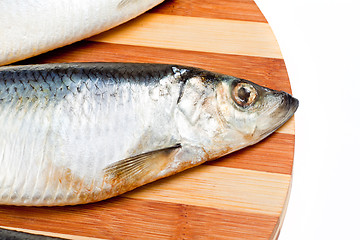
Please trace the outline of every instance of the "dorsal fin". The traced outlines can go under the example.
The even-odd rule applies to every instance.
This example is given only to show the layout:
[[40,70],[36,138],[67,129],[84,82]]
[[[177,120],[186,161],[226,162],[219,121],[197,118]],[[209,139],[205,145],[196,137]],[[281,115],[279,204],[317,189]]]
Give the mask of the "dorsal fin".
[[118,161],[110,165],[104,169],[105,175],[111,179],[115,179],[118,181],[134,182],[135,181],[146,176],[153,176],[157,174],[166,167],[169,162],[173,160],[174,152],[175,154],[180,147],[181,149],[181,144],[176,144],[176,145],[169,147],[141,154],[124,159]]

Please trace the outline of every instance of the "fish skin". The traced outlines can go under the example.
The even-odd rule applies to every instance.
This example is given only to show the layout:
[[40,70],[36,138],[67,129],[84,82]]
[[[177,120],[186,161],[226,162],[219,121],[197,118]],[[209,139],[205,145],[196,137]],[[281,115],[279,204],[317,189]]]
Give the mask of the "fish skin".
[[[196,68],[176,65],[131,63],[67,63],[0,67],[0,153],[0,204],[36,206],[71,205],[98,201],[115,196],[145,184],[176,173],[256,143],[275,131],[293,115],[298,106],[298,101],[289,94],[262,87],[246,80]],[[241,95],[250,100],[253,93],[254,101],[248,105],[241,105],[235,101]]]
[[63,238],[60,238],[47,236],[36,234],[29,233],[16,230],[11,230],[3,228],[0,228],[0,239],[15,240],[21,239],[32,240],[63,240]]
[[43,53],[75,42],[107,30],[127,21],[152,8],[164,0],[104,0],[100,1],[96,0],[79,0],[75,1],[67,0],[49,0],[45,1],[37,0],[29,0],[25,1],[17,0],[2,0],[0,3],[0,65],[4,65]]

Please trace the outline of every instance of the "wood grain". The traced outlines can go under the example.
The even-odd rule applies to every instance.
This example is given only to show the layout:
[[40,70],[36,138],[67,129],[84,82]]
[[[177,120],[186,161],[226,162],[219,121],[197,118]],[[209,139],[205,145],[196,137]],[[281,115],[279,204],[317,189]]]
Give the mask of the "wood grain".
[[[293,119],[268,138],[255,145],[195,168],[137,189],[124,195],[93,204],[62,207],[28,207],[0,206],[0,226],[65,238],[78,239],[89,237],[100,239],[273,239],[277,237],[284,216],[290,190],[295,137],[295,123]],[[247,79],[267,87],[292,93],[285,65],[275,38],[266,20],[252,0],[193,1],[187,0],[168,0],[148,13],[124,25],[95,37],[47,53],[16,64],[29,64],[59,62],[141,62],[172,63],[198,67]]]
[[221,209],[264,214],[277,216],[281,213],[284,201],[283,192],[287,190],[287,186],[290,182],[290,176],[286,174],[281,174],[264,172],[234,168],[221,167],[208,165],[202,165],[195,169],[191,169],[184,172],[142,187],[140,191],[134,191],[123,195],[127,197],[177,203]]
[[172,0],[164,2],[160,5],[149,12],[155,13],[159,13],[173,15],[189,16],[196,17],[209,18],[226,19],[247,21],[258,22],[267,22],[265,18],[261,13],[256,5],[252,0],[224,0],[220,1],[204,0],[200,1],[184,0]]
[[119,44],[124,44],[162,48],[193,50],[205,52],[214,52],[219,53],[278,58],[282,58],[279,47],[270,27],[267,23],[206,18],[147,13],[131,21],[100,35],[90,38],[93,41],[105,42]]
[[[221,239],[268,239],[277,220],[275,216],[225,210],[173,203],[118,197],[95,204],[90,204],[82,206],[43,208],[28,207],[26,212],[20,207],[0,207],[0,214],[3,215],[5,210],[7,214],[12,216],[12,224],[20,226],[24,229],[35,229],[46,232],[53,232],[81,236],[111,239],[195,239],[200,237],[204,238]],[[8,221],[7,216],[3,220]],[[68,222],[63,220],[68,218]],[[29,219],[35,219],[30,222]]]
[[219,159],[214,161],[208,162],[205,164],[227,167],[245,169],[260,171],[265,172],[278,173],[291,175],[293,165],[291,160],[293,155],[295,138],[293,134],[286,134],[274,133],[272,136],[255,145],[242,150],[223,157]]

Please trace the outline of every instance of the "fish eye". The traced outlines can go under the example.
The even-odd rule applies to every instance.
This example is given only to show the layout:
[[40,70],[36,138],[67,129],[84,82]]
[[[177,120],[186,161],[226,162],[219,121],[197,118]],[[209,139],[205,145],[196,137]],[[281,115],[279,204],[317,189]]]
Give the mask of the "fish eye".
[[232,97],[236,104],[242,107],[246,107],[249,106],[254,103],[258,95],[256,89],[250,84],[242,82],[240,82],[233,88],[232,93]]

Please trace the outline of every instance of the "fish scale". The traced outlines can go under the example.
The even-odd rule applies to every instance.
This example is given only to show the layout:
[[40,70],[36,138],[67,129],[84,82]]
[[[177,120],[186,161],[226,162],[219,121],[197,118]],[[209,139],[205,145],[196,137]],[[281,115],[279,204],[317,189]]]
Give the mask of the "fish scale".
[[[114,161],[124,156],[114,153],[115,146],[114,142],[123,142],[116,139],[115,132],[119,135],[126,133],[126,129],[121,132],[116,129],[116,108],[135,105],[134,99],[140,95],[132,96],[128,93],[125,99],[119,90],[128,91],[129,86],[132,94],[138,90],[138,86],[131,85],[130,81],[150,83],[151,79],[145,74],[141,76],[141,71],[133,73],[131,67],[122,69],[120,64],[119,71],[111,69],[104,74],[98,70],[104,66],[95,67],[90,64],[82,64],[79,68],[72,66],[74,70],[70,70],[65,66],[57,65],[52,66],[52,71],[40,69],[36,66],[28,67],[5,67],[0,73],[0,79],[15,79],[9,87],[18,95],[17,102],[12,97],[12,91],[2,93],[10,105],[1,105],[1,116],[5,113],[10,114],[10,119],[4,120],[3,126],[17,135],[16,139],[23,139],[23,141],[5,138],[6,143],[12,145],[11,155],[2,158],[1,166],[5,162],[11,162],[10,170],[14,176],[7,179],[8,185],[13,181],[11,191],[0,187],[0,196],[5,193],[6,197],[2,197],[2,201],[25,202],[20,193],[16,196],[13,194],[24,192],[23,187],[31,189],[28,185],[21,184],[26,181],[35,185],[35,191],[25,191],[24,195],[31,196],[37,201],[30,204],[43,204],[55,200],[57,195],[67,196],[69,203],[79,195],[94,188],[101,189],[104,179],[96,180],[97,171]],[[48,142],[42,146],[36,146],[32,150],[43,156],[33,157],[28,147],[23,154],[22,146],[33,146],[36,139],[29,140],[29,136],[35,136],[43,142]],[[66,178],[66,174],[71,170],[73,176],[61,187],[60,181],[54,181],[50,184],[54,176]],[[134,121],[141,125],[144,120],[134,118],[134,114],[125,114],[124,123]],[[22,168],[24,162],[33,166],[38,165],[38,174],[26,172],[30,167]],[[128,148],[132,153],[136,153],[136,147],[129,146],[124,148],[124,152]],[[131,134],[127,140],[136,146],[137,142],[131,141]],[[100,162],[108,154],[107,162]],[[146,91],[138,94],[146,97]],[[150,111],[144,118],[155,113]],[[19,106],[18,111],[14,111],[15,105]],[[110,144],[110,151],[106,148],[106,144]],[[91,142],[91,149],[85,144]],[[24,176],[30,179],[24,179],[16,176]],[[46,137],[48,131],[54,132]],[[102,121],[110,124],[101,125]],[[75,151],[74,144],[79,144]],[[21,126],[14,129],[17,123]],[[6,136],[3,129],[1,135]],[[26,155],[30,159],[23,159]],[[140,133],[146,130],[140,129]],[[109,121],[104,118],[115,120]],[[51,142],[52,146],[48,148]],[[61,165],[55,168],[57,164]]]
[[[163,64],[119,63],[65,63],[61,64],[28,65],[0,67],[0,134],[0,204],[47,206],[80,204],[97,201],[115,196],[145,184],[176,173],[256,143],[273,132],[291,117],[297,108],[298,102],[288,94],[265,88],[245,80],[192,67]],[[241,97],[248,98],[238,102],[234,102]],[[249,94],[240,94],[246,90]]]

